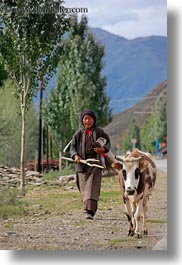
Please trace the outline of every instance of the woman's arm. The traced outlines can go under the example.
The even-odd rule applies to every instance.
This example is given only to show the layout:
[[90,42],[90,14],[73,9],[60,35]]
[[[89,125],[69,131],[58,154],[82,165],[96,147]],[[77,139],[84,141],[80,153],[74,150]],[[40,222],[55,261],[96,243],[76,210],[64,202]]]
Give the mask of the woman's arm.
[[102,147],[106,150],[104,151],[105,153],[109,152],[111,146],[111,142],[109,137],[108,134],[103,131],[102,133],[102,137],[106,139],[106,144]]
[[79,163],[81,158],[78,153],[77,142],[78,142],[79,132],[78,132],[73,136],[70,146],[70,152],[71,158],[75,160],[75,162]]

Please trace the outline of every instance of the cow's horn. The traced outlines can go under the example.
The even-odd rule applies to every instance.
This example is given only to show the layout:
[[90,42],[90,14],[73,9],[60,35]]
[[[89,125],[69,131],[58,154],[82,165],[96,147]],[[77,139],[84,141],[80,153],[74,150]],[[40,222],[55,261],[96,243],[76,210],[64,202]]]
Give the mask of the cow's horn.
[[134,162],[138,161],[143,157],[142,156],[138,157],[137,158],[135,157],[129,157],[131,158],[128,157],[124,159],[123,158],[123,162]]
[[115,159],[122,162],[124,161],[124,160],[123,156],[117,156],[116,154]]

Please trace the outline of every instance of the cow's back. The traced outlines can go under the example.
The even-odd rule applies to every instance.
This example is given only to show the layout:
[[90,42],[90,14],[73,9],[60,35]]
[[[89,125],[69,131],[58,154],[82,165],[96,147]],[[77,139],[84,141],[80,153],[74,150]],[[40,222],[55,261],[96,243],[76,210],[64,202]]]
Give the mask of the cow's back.
[[157,168],[155,163],[152,158],[152,156],[147,153],[141,152],[140,152],[143,157],[143,159],[145,159],[148,163],[146,170],[144,171],[145,177],[145,195],[147,196],[151,194],[154,188],[156,182],[157,172]]

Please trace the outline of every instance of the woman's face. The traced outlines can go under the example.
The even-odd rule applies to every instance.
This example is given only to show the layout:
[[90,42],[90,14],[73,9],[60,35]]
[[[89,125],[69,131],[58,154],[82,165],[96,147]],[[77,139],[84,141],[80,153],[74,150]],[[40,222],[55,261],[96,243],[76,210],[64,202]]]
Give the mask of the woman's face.
[[82,123],[83,121],[83,127],[84,125],[85,129],[89,129],[93,126],[94,122],[94,119],[90,116],[86,114],[83,118]]

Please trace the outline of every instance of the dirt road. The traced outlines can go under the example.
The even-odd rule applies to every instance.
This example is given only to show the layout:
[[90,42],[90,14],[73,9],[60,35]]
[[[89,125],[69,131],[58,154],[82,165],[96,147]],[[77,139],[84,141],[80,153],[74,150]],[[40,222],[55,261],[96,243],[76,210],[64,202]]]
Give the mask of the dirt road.
[[[153,194],[149,202],[148,209],[147,219],[149,234],[140,239],[127,236],[127,222],[122,203],[116,206],[114,201],[107,203],[108,207],[103,209],[99,208],[94,220],[85,220],[81,209],[72,208],[69,212],[58,215],[51,215],[51,213],[37,214],[30,217],[2,219],[0,225],[0,249],[14,249],[18,250],[23,249],[46,250],[122,250],[150,250],[155,246],[158,241],[162,239],[166,232],[167,214],[167,178],[166,174],[159,172],[155,189]],[[68,192],[72,192],[70,189]]]

